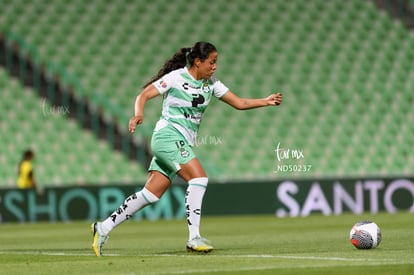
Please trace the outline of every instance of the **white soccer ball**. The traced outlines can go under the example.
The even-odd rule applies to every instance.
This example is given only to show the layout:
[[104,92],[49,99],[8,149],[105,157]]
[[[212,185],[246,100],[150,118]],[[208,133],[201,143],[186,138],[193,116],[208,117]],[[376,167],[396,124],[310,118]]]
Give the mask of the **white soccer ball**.
[[378,225],[371,221],[360,221],[353,226],[350,232],[350,241],[356,248],[361,249],[372,249],[378,247],[381,241],[382,236],[381,231]]

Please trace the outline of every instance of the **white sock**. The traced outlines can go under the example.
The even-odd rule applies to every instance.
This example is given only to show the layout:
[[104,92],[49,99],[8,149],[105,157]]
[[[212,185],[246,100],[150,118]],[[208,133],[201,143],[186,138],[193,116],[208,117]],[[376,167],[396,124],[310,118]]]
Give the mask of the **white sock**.
[[191,179],[188,183],[189,185],[186,192],[185,202],[186,210],[186,214],[189,231],[189,240],[201,235],[200,234],[199,229],[200,225],[201,211],[203,197],[207,187],[208,181],[208,177],[202,177],[198,178]]
[[126,220],[130,218],[138,211],[147,205],[157,202],[160,199],[144,187],[142,190],[127,197],[124,202],[120,205],[118,209],[113,212],[107,219],[102,222],[102,232],[105,236],[117,226]]

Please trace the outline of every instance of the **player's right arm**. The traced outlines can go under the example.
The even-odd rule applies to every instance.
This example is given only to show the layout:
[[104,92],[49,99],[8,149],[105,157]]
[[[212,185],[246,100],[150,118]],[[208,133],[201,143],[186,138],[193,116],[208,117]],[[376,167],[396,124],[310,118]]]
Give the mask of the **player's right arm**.
[[128,127],[130,132],[132,133],[134,132],[137,125],[142,123],[143,122],[144,110],[145,105],[147,101],[161,94],[159,92],[153,84],[149,84],[151,85],[146,86],[142,92],[138,95],[135,101],[134,110],[134,116],[130,118],[129,125]]

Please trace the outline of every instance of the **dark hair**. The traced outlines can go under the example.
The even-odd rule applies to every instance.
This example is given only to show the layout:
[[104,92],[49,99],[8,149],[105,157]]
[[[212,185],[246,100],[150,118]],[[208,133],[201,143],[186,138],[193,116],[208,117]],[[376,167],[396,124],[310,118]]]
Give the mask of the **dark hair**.
[[168,60],[165,63],[156,76],[155,76],[148,82],[143,86],[145,87],[149,85],[163,76],[174,70],[185,67],[187,65],[187,61],[190,66],[194,65],[195,58],[199,58],[202,61],[206,60],[211,53],[217,51],[216,47],[212,43],[200,41],[195,43],[193,47],[189,48],[182,48],[177,52]]
[[34,156],[34,152],[33,151],[29,149],[29,150],[24,151],[23,155],[23,159],[26,160],[32,158]]

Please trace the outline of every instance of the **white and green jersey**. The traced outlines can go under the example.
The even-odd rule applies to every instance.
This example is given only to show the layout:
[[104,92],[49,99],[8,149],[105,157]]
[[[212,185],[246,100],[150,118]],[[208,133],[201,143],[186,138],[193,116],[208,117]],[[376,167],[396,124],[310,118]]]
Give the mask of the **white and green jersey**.
[[164,95],[162,114],[159,122],[157,123],[156,130],[164,127],[169,122],[186,138],[190,145],[194,145],[196,137],[202,118],[203,114],[207,107],[212,97],[220,98],[229,90],[226,86],[216,78],[212,77],[208,79],[200,80],[196,80],[189,74],[188,69],[186,67],[172,71],[161,78],[153,83],[161,95]]

